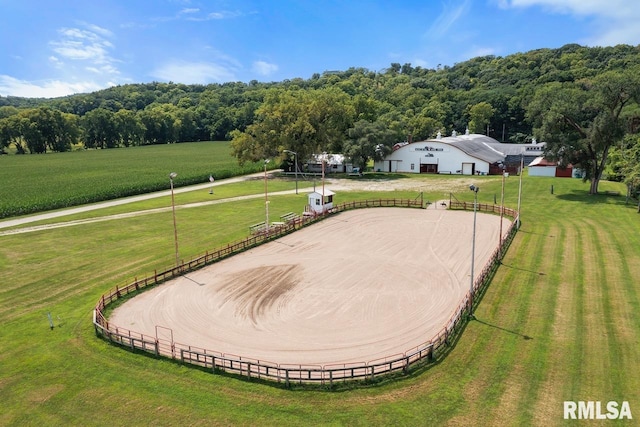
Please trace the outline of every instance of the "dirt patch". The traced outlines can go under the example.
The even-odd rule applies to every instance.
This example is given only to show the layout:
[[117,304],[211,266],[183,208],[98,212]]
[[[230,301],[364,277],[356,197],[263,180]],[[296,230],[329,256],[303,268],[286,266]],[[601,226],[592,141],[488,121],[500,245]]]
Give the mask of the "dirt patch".
[[[473,222],[471,213],[439,209],[375,208],[344,212],[276,240],[169,282],[133,298],[114,311],[110,324],[153,336],[159,328],[170,329],[175,343],[281,364],[318,364],[323,365],[371,361],[405,352],[430,340],[445,326],[468,292],[470,281],[471,236]],[[479,214],[476,244],[476,275],[482,270],[498,242],[499,216]]]
[[329,178],[326,183],[334,191],[434,191],[442,191],[443,195],[452,192],[458,192],[467,191],[470,184],[474,183],[472,175],[456,178],[434,178],[430,176],[428,180],[412,179],[408,178],[404,179],[382,179],[378,180],[360,179],[341,179]]
[[223,298],[223,305],[232,303],[235,307],[235,316],[244,319],[248,317],[255,326],[262,316],[266,315],[272,309],[278,310],[287,304],[286,294],[295,287],[299,280],[300,274],[296,265],[277,265],[273,266],[263,266],[235,273],[227,276],[228,280],[219,290]]

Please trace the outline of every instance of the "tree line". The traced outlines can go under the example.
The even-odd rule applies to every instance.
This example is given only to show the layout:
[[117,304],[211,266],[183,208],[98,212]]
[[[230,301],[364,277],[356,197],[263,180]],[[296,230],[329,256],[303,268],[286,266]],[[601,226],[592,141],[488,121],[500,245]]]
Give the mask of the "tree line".
[[275,157],[286,158],[286,150],[297,153],[299,160],[318,152],[341,152],[362,167],[370,160],[384,157],[396,142],[422,140],[454,131],[486,134],[502,142],[525,143],[534,137],[547,143],[547,156],[564,164],[570,163],[584,171],[594,194],[602,177],[624,180],[631,189],[638,189],[638,149],[640,50],[638,46],[588,47],[572,44],[558,49],[540,49],[504,57],[484,56],[450,66],[431,69],[396,63],[380,71],[359,68],[315,74],[306,80],[302,78],[266,83],[255,81],[205,85],[189,85],[159,82],[118,86],[92,93],[52,99],[0,97],[0,151],[12,145],[17,153],[43,153],[51,151],[67,151],[78,145],[87,148],[110,148],[204,140],[231,140],[235,155],[242,162]]

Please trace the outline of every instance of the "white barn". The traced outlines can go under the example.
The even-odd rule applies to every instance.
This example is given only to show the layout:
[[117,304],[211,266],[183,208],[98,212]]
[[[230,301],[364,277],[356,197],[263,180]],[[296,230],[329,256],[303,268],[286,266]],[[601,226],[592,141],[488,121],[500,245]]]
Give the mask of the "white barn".
[[402,145],[382,160],[374,162],[374,170],[384,172],[420,173],[460,174],[465,175],[490,174],[490,166],[506,160],[506,154],[499,149],[502,144],[490,137],[478,134],[466,134],[458,136],[443,137]]

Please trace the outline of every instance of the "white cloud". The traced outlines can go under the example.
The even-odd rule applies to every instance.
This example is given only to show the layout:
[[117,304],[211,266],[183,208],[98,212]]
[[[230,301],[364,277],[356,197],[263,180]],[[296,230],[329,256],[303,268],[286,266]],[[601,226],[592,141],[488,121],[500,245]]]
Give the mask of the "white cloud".
[[233,67],[209,62],[189,62],[181,60],[175,60],[161,66],[152,72],[150,76],[166,81],[188,84],[205,84],[213,82],[227,82],[236,80]]
[[48,59],[52,66],[56,68],[60,68],[63,67],[64,63],[58,58],[57,57],[52,55]]
[[102,89],[107,85],[100,85],[92,81],[67,82],[58,80],[48,80],[40,82],[32,82],[21,80],[5,75],[0,75],[0,96],[16,96],[34,98],[51,98],[64,96],[76,93],[85,93]]
[[235,18],[241,16],[242,14],[241,12],[225,11],[219,11],[217,12],[210,12],[203,16],[190,16],[185,19],[192,21],[202,21],[219,20]]
[[94,32],[95,33],[100,34],[105,37],[109,37],[109,38],[113,37],[113,33],[109,30],[96,25],[94,24],[84,23],[81,25],[85,25],[89,30]]
[[111,32],[107,30],[97,26],[89,24],[83,24],[92,30],[77,28],[61,28],[59,31],[60,39],[53,41],[49,43],[55,53],[59,56],[77,63],[82,62],[86,62],[90,66],[110,64],[112,70],[116,68],[112,65],[117,62],[110,54],[110,51],[114,49],[114,45],[104,36],[112,36]]
[[113,85],[114,80],[120,80],[120,72],[117,66],[119,61],[112,56],[112,52],[115,48],[110,40],[113,36],[112,32],[96,25],[81,22],[74,28],[67,27],[58,29],[58,38],[49,42],[48,46],[52,49],[52,54],[48,56],[48,63],[51,69],[56,71],[57,76],[37,81],[26,81],[7,75],[0,75],[0,96],[43,97],[47,98],[64,96],[76,93],[84,93],[99,90]]
[[207,13],[198,8],[183,8],[174,15],[172,16],[159,16],[151,19],[156,22],[169,22],[183,19],[189,21],[202,22],[206,21],[228,19],[242,16],[242,13],[238,11],[228,11],[226,10]]
[[444,4],[444,8],[441,14],[436,19],[434,23],[430,27],[427,34],[432,37],[438,38],[444,36],[457,21],[467,13],[472,3],[472,0],[464,0],[456,4]]
[[595,23],[592,27],[592,34],[583,43],[593,46],[606,46],[620,44],[629,44],[633,45],[640,44],[640,29],[637,23],[640,19],[640,8],[635,0],[504,0],[498,0],[499,8],[515,8],[540,7],[549,13],[571,15],[581,18],[587,17],[595,19]]
[[276,64],[270,63],[263,61],[255,61],[252,67],[252,71],[260,75],[265,76],[270,75],[274,73],[278,70],[278,66]]

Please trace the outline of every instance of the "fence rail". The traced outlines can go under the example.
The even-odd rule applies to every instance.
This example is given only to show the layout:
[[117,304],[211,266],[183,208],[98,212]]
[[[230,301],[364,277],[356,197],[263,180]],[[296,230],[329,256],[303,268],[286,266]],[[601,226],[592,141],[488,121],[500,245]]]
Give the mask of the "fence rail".
[[[136,279],[126,286],[118,287],[103,295],[97,303],[93,312],[93,323],[96,335],[111,342],[127,348],[169,358],[216,372],[222,371],[252,378],[275,380],[288,386],[294,383],[316,383],[332,385],[337,381],[366,380],[398,371],[407,372],[411,365],[421,362],[429,363],[436,359],[439,351],[450,344],[453,337],[457,334],[468,317],[470,300],[476,305],[478,300],[475,296],[486,288],[506,250],[515,235],[518,212],[512,209],[491,205],[478,205],[477,209],[481,211],[500,213],[514,218],[499,248],[495,251],[474,283],[474,298],[470,299],[468,294],[453,312],[449,319],[438,333],[422,344],[400,353],[372,361],[343,364],[313,365],[298,365],[282,364],[204,349],[162,338],[143,334],[110,324],[105,314],[105,309],[114,302],[130,294],[164,282],[287,234],[339,212],[353,209],[377,207],[401,207],[424,208],[422,197],[413,200],[403,199],[381,199],[347,202],[334,207],[319,216],[297,217],[275,227],[266,228],[261,233],[252,235],[243,240],[232,243],[177,266],[141,279]],[[473,204],[451,200],[450,209],[473,209]]]

